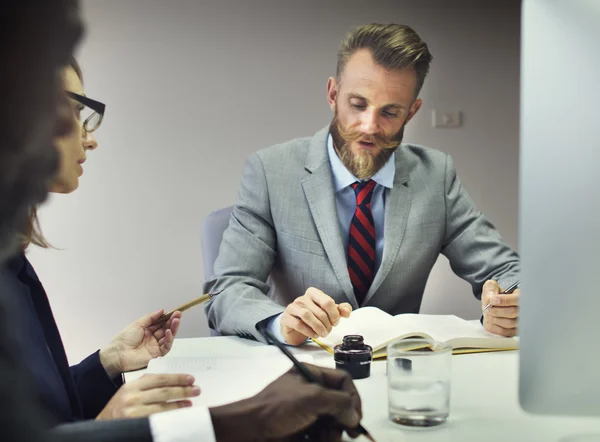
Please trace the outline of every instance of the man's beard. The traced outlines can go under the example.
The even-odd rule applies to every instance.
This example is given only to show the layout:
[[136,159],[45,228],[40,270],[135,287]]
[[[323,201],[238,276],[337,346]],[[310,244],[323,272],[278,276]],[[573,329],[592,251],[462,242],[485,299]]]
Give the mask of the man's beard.
[[[391,156],[399,146],[403,138],[405,122],[397,133],[390,137],[377,134],[371,135],[367,135],[358,131],[346,130],[342,126],[339,120],[336,108],[333,120],[330,125],[330,132],[332,136],[335,149],[340,159],[346,168],[356,177],[361,180],[369,179],[377,173],[386,163]],[[379,153],[373,155],[366,150],[354,154],[351,149],[351,143],[365,141],[373,143],[379,149]]]

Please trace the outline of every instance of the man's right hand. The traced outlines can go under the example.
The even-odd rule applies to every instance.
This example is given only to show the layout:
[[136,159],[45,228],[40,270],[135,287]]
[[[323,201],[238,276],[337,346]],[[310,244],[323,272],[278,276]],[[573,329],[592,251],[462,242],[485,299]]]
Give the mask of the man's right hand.
[[352,437],[357,437],[358,433],[353,430],[358,426],[362,417],[361,399],[350,376],[346,371],[321,368],[307,364],[305,365],[320,384],[310,384],[293,368],[269,385],[254,397],[230,404],[209,409],[213,423],[216,439],[220,442],[251,442],[304,440],[301,436],[310,433],[313,440],[326,441],[340,441],[344,430]]
[[105,420],[145,417],[159,412],[191,406],[191,402],[185,398],[199,396],[200,388],[194,385],[194,377],[184,374],[146,374],[139,379],[123,384],[100,413],[96,419]]
[[297,298],[286,309],[281,317],[281,332],[287,344],[294,345],[299,345],[308,338],[326,337],[331,332],[332,328],[338,324],[341,317],[349,317],[352,311],[352,306],[347,303],[336,304],[333,299],[318,289],[312,287],[307,289],[304,295]]

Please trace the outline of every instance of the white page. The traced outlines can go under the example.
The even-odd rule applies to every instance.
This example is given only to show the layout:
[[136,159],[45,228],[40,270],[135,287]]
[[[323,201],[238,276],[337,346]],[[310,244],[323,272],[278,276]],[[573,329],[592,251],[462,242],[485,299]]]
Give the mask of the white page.
[[373,345],[381,341],[381,336],[386,334],[387,331],[390,330],[393,323],[393,317],[379,309],[374,307],[364,307],[352,312],[350,318],[341,318],[340,323],[331,332],[326,338],[319,338],[319,340],[332,348],[336,345],[342,343],[344,336],[354,334],[362,335],[365,341],[369,345]]
[[518,345],[514,340],[489,333],[478,324],[474,324],[452,315],[399,314],[394,317],[374,307],[364,307],[353,312],[350,318],[342,318],[339,325],[333,329],[329,336],[318,339],[332,348],[336,345],[341,343],[345,335],[354,334],[362,335],[366,344],[370,345],[377,351],[391,341],[412,336],[428,335],[436,341],[447,342],[451,340],[457,340],[452,344],[488,347],[493,348],[514,347]]
[[318,339],[332,348],[336,345],[342,342],[344,336],[352,334],[362,335],[366,344],[370,345],[376,350],[383,347],[390,341],[420,333],[427,332],[418,321],[419,314],[403,314],[393,317],[386,313],[375,307],[364,307],[353,312],[349,318],[342,318],[339,325],[333,329],[329,336]]
[[499,336],[488,332],[479,324],[466,321],[453,315],[423,315],[399,315],[394,318],[396,330],[404,330],[408,328],[413,330],[428,333],[435,341],[446,342],[454,340],[461,346],[466,344],[478,346],[479,345],[486,347],[511,347],[517,345],[513,339]]
[[471,329],[464,326],[466,322],[455,316],[451,315],[437,315],[406,314],[394,316],[394,328],[399,331],[408,331],[425,333],[435,340],[444,342],[455,337],[462,337],[471,333]]
[[[236,357],[213,357],[201,358],[167,357],[154,359],[149,362],[147,373],[184,373],[193,375],[196,379],[195,384],[199,386],[201,390],[200,396],[192,399],[193,405],[202,405],[210,407],[221,405],[250,397],[256,394],[292,367],[292,362],[282,354],[277,356],[240,358]],[[313,358],[309,355],[295,355],[300,362],[313,363]]]

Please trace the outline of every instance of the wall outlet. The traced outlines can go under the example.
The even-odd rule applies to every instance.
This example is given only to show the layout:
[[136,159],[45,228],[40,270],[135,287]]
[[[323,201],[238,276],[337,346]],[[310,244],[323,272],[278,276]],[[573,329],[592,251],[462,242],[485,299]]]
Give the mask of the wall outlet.
[[433,127],[446,128],[452,128],[461,126],[461,111],[444,111],[432,110],[432,123]]

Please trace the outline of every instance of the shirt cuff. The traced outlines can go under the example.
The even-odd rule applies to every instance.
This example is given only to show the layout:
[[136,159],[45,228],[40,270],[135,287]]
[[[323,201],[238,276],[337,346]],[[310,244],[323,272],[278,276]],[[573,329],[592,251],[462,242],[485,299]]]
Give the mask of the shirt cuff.
[[150,427],[153,439],[153,442],[216,442],[215,436],[210,413],[207,407],[198,406],[194,406],[189,408],[179,409],[154,414],[149,417]]
[[283,314],[279,314],[274,317],[268,320],[266,328],[273,336],[277,338],[278,341],[285,344],[285,340],[282,335],[281,330],[281,315]]
[[279,314],[274,317],[267,320],[266,329],[280,342],[289,345],[285,340],[281,332],[281,315],[283,314]]

